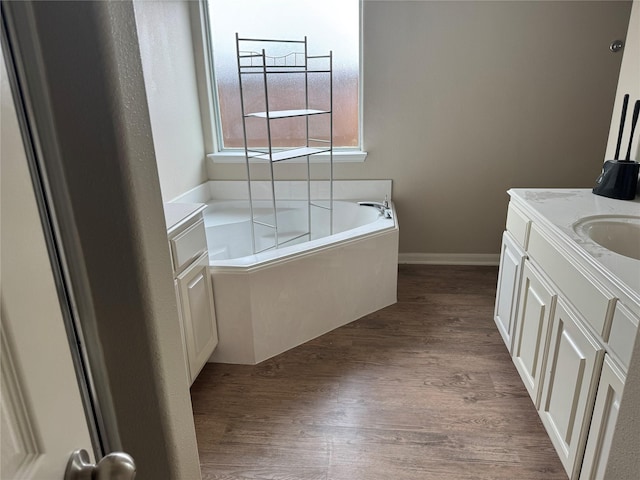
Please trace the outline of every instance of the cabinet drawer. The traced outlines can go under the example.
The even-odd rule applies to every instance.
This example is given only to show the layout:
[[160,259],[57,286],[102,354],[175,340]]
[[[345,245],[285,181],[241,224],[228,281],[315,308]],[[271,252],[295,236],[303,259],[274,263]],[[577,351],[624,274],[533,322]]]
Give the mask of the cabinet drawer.
[[608,342],[609,346],[613,353],[617,356],[625,370],[628,368],[632,353],[636,337],[639,319],[625,307],[621,304],[617,303],[614,311],[612,324]]
[[570,299],[574,306],[594,329],[606,341],[609,333],[610,321],[615,303],[615,297],[581,271],[564,256],[541,232],[534,223],[530,230],[528,252],[531,258],[536,261],[543,271],[555,282],[566,298]]
[[509,231],[520,246],[526,249],[528,241],[531,222],[527,216],[518,208],[511,203],[508,206],[506,225],[506,230]]
[[198,221],[177,235],[170,239],[171,249],[175,272],[179,272],[191,262],[207,250],[206,238],[204,222],[201,216]]

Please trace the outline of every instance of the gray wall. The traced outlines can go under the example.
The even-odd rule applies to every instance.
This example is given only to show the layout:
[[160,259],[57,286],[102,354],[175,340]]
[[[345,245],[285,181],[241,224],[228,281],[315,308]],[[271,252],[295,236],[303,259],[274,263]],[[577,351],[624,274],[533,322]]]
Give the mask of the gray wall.
[[163,200],[167,201],[206,181],[207,177],[204,159],[205,155],[194,59],[191,53],[192,47],[189,2],[181,1],[157,1],[135,0],[134,5],[140,52],[142,62],[159,177],[161,184]]
[[[392,179],[401,226],[400,253],[498,253],[508,199],[505,191],[511,187],[592,187],[604,158],[621,57],[608,51],[611,40],[626,37],[631,2],[559,1],[549,2],[365,1],[363,42],[364,147],[369,154],[364,164],[337,164],[336,179]],[[214,179],[245,179],[243,165],[216,164],[209,170]],[[303,178],[302,169],[293,165],[289,178]]]

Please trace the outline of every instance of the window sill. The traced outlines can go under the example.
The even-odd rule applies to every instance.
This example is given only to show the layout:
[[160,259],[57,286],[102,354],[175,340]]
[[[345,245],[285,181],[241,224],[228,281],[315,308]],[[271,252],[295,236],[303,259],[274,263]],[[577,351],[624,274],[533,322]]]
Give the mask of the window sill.
[[[240,164],[245,164],[245,153],[241,150],[231,150],[227,151],[221,152],[206,155],[208,159],[212,160],[213,163]],[[363,163],[367,156],[367,152],[359,150],[334,150],[333,155],[333,163]],[[326,153],[310,156],[310,163],[322,163],[327,161],[329,154]],[[305,157],[298,158],[287,160],[283,163],[295,163],[299,164],[306,163]]]

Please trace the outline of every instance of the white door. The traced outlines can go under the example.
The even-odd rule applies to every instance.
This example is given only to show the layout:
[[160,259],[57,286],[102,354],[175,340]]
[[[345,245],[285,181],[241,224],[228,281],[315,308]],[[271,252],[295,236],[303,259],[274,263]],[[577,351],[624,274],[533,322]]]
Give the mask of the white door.
[[0,212],[0,251],[1,381],[1,462],[0,479],[33,479],[62,480],[70,454],[77,449],[93,451],[63,320],[60,305],[29,173],[3,57],[1,73]]

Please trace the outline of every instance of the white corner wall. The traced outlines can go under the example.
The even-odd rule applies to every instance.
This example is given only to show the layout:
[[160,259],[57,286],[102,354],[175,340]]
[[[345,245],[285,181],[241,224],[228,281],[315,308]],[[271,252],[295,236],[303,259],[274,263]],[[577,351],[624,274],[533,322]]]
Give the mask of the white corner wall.
[[[638,406],[640,401],[640,341],[637,336],[629,368],[623,395],[620,405],[616,428],[612,441],[611,450],[604,479],[625,480],[637,480],[640,469],[640,410]],[[607,159],[612,158],[617,140],[617,134],[621,111],[622,98],[625,92],[630,94],[630,109],[634,100],[640,98],[640,0],[634,0],[633,4],[616,97],[616,108],[612,116],[611,129],[607,151]],[[636,136],[634,151],[636,160],[640,160],[640,149],[639,142]],[[626,151],[628,138],[628,132],[623,141],[624,148],[620,149]],[[630,128],[630,112],[628,112],[627,125],[627,132]]]
[[[621,156],[626,152],[629,140],[631,117],[635,100],[640,100],[640,1],[634,0],[626,40],[623,52],[623,58],[619,76],[615,103],[612,117],[606,153],[604,160],[614,159],[624,94],[629,94],[630,96],[623,138],[621,145]],[[631,155],[632,160],[640,161],[640,136],[636,135],[632,144]]]
[[36,139],[55,217],[77,309],[97,393],[103,405],[109,448],[122,449],[135,457],[138,479],[168,480],[201,478],[194,423],[182,350],[159,182],[156,166],[132,1],[97,2],[3,2],[2,15],[14,56],[22,95],[29,108],[29,126]]
[[134,0],[136,22],[155,151],[163,200],[167,201],[191,189],[207,180],[205,157],[190,24],[189,1],[182,0],[160,1]]

